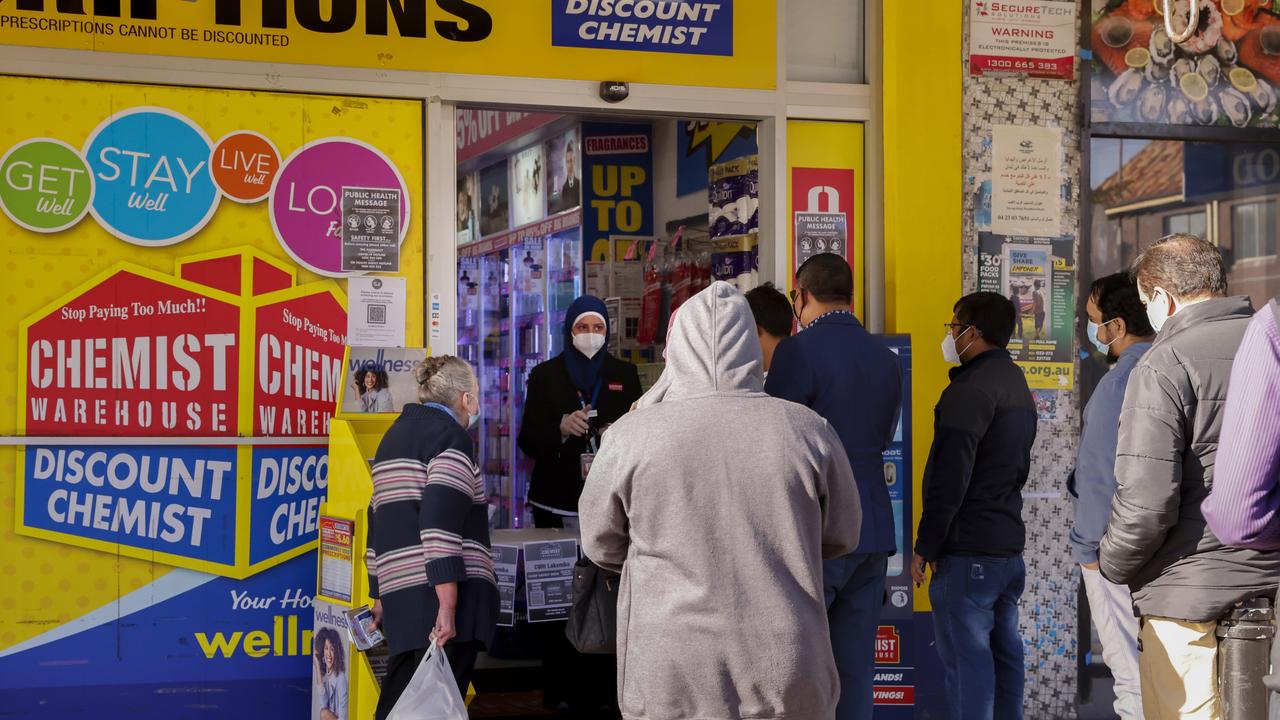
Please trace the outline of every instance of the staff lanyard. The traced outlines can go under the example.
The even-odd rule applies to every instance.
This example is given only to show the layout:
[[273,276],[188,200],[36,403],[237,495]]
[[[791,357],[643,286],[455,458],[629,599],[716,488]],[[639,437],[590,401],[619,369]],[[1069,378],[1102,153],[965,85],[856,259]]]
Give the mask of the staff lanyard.
[[[596,405],[604,379],[598,378],[593,391],[590,404],[593,412],[599,412]],[[588,443],[591,453],[597,452],[598,447],[596,438],[590,438]],[[588,407],[586,399],[580,390],[577,392],[580,403],[580,407],[584,409]],[[588,422],[591,422],[589,417]]]

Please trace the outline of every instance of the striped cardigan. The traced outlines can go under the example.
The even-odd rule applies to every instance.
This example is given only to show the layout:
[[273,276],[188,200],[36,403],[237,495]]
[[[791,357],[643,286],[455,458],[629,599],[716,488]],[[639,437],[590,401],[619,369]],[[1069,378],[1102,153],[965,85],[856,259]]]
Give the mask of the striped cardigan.
[[383,603],[383,626],[392,654],[425,648],[439,608],[433,585],[457,582],[459,589],[455,621],[459,641],[490,641],[497,620],[498,594],[489,538],[487,494],[474,459],[471,439],[451,415],[435,407],[408,404],[381,441],[373,465],[373,494],[369,514],[366,560],[372,595]]

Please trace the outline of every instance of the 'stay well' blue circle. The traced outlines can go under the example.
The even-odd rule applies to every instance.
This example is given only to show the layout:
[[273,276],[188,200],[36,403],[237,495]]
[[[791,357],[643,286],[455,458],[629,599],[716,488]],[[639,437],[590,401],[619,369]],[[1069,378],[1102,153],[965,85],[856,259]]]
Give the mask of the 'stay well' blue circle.
[[197,233],[213,215],[220,197],[209,170],[211,142],[201,128],[187,118],[163,108],[134,108],[109,117],[89,136],[84,154],[96,181],[96,192],[91,210],[98,222],[112,234],[128,242],[146,246],[159,246],[177,243]]

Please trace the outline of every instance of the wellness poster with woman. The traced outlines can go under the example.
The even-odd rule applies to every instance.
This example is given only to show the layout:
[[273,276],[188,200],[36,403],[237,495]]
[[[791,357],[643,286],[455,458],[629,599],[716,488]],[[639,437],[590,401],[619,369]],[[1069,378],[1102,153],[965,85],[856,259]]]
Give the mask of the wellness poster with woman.
[[[338,395],[354,378],[345,366],[346,296],[341,267],[341,202],[344,187],[396,190],[401,198],[401,266],[409,288],[409,343],[421,343],[421,226],[414,206],[421,195],[421,104],[413,102],[0,77],[0,102],[21,111],[0,127],[0,232],[8,281],[0,290],[0,347],[16,380],[0,389],[0,431],[28,443],[0,448],[0,569],[9,580],[0,589],[0,685],[9,711],[21,716],[182,716],[194,710],[251,716],[306,717],[312,706],[311,684],[318,663],[332,679],[349,656],[347,642],[317,644],[312,636],[316,530],[329,476],[326,438]],[[365,388],[374,407],[383,405],[377,378]]]

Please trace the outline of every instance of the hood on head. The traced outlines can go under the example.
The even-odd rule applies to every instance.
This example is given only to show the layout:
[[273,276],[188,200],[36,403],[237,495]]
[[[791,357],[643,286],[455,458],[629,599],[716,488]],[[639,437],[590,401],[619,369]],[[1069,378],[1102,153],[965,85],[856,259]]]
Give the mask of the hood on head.
[[725,282],[718,281],[694,296],[680,306],[678,315],[667,336],[666,365],[662,376],[651,392],[658,391],[653,398],[646,395],[644,405],[659,401],[719,393],[758,393],[763,391],[763,373],[762,354],[749,304],[740,292]]

